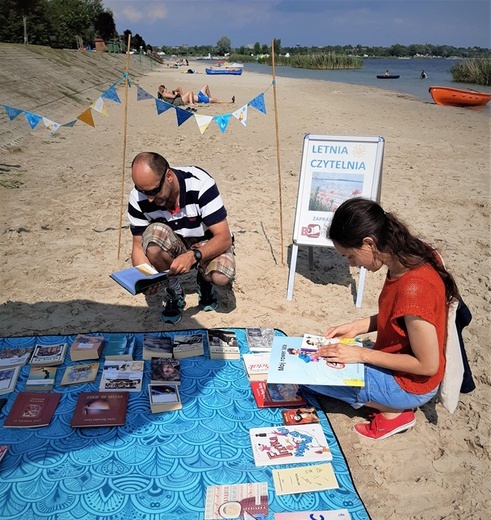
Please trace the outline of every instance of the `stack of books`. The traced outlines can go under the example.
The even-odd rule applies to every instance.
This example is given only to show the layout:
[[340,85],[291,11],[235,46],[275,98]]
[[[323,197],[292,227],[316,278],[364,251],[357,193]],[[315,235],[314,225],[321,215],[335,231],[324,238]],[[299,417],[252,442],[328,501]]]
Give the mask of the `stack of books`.
[[70,357],[72,361],[98,360],[100,357],[104,340],[103,336],[90,336],[88,335],[80,334],[76,336],[70,348]]

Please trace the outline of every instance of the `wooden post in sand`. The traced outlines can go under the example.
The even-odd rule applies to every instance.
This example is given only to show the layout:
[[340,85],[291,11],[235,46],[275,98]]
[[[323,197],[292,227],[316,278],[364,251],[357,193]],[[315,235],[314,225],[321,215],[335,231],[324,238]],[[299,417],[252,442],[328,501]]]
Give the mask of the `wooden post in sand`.
[[129,78],[129,60],[130,52],[131,32],[128,37],[126,56],[126,61],[125,92],[124,116],[123,135],[123,143],[122,166],[121,196],[120,199],[120,208],[119,223],[118,248],[117,259],[121,258],[120,257],[122,226],[122,219],[124,199],[124,188],[125,166],[126,147],[127,127],[128,94]]
[[281,258],[281,265],[284,266],[284,256],[283,233],[282,201],[282,190],[281,181],[279,137],[278,113],[277,106],[276,86],[275,71],[275,59],[274,38],[271,43],[272,66],[273,84],[274,109],[275,117],[276,141],[276,152],[277,158],[278,178],[279,203],[280,223],[280,236]]

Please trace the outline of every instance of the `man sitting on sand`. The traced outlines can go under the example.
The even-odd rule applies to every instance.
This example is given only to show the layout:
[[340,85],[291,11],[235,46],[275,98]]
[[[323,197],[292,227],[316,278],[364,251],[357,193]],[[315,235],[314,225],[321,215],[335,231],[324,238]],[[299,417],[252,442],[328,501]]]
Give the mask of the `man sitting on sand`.
[[[197,166],[171,167],[165,158],[154,152],[142,152],[135,157],[132,163],[132,177],[135,184],[129,195],[128,216],[133,239],[132,250],[132,262],[135,266],[144,263],[151,263],[159,272],[170,271],[166,289],[166,299],[161,317],[164,322],[179,323],[186,300],[178,276],[189,272],[193,267],[197,267],[197,281],[200,307],[207,312],[216,309],[218,302],[213,285],[224,286],[235,278],[235,262],[232,235],[227,222],[227,213],[215,182],[207,172]],[[146,291],[146,294],[154,294],[161,288],[157,286]]]

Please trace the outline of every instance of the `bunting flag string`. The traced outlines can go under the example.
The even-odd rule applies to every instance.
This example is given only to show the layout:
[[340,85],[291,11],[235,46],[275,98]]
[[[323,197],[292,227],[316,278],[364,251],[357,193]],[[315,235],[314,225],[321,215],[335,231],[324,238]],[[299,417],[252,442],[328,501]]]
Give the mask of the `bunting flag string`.
[[[226,130],[232,117],[247,128],[248,116],[248,107],[254,108],[262,113],[267,114],[264,95],[273,83],[264,91],[259,94],[247,103],[231,113],[227,113],[214,116],[210,116],[199,114],[188,109],[184,109],[156,98],[136,83],[136,101],[154,100],[158,116],[170,109],[175,110],[177,126],[180,126],[193,117],[201,134],[205,132],[213,120],[223,134]],[[72,127],[79,121],[95,128],[95,124],[92,114],[92,110],[108,117],[108,113],[105,100],[122,103],[115,88],[129,76],[126,72],[111,85],[86,109],[73,120],[66,123],[58,123],[47,117],[1,103],[10,121],[16,118],[23,113],[31,129],[35,129],[39,122],[43,121],[45,127],[49,134],[54,135],[60,127]],[[128,86],[132,87],[128,77]]]

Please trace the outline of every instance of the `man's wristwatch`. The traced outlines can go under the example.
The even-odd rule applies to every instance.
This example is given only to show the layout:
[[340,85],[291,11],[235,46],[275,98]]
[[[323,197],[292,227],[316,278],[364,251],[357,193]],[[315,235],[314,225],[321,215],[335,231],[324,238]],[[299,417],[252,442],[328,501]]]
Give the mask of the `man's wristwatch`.
[[200,250],[198,249],[193,249],[193,251],[194,257],[197,263],[199,264],[199,263],[202,259],[202,254]]

